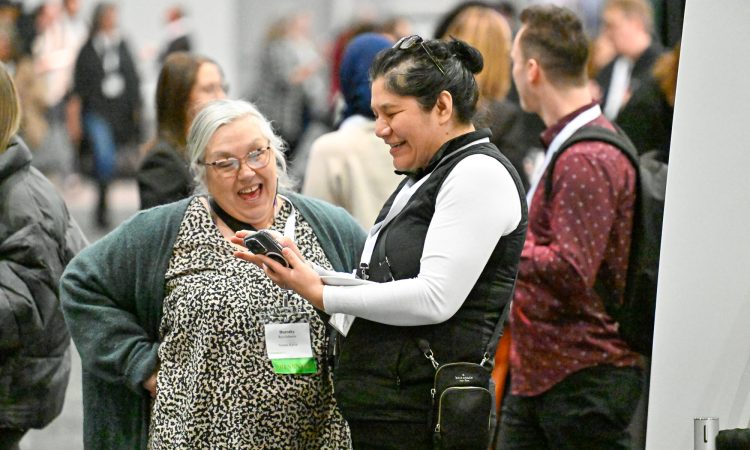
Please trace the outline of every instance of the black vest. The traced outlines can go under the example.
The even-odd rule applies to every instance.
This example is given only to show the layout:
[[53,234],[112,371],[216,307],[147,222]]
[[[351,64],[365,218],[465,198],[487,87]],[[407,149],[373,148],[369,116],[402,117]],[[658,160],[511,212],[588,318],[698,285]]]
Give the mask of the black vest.
[[[527,225],[527,211],[524,190],[519,177],[509,161],[490,143],[477,144],[456,153],[462,146],[490,135],[489,130],[480,130],[453,139],[442,147],[424,170],[414,177],[431,176],[417,190],[400,213],[380,232],[370,263],[369,280],[379,282],[412,278],[418,276],[425,237],[434,213],[437,195],[446,177],[463,158],[476,154],[488,155],[502,163],[513,177],[522,206],[522,220],[513,232],[500,238],[479,278],[457,313],[447,321],[435,325],[403,327],[387,325],[357,318],[345,339],[341,341],[340,352],[334,373],[336,396],[346,419],[418,422],[427,420],[434,369],[418,348],[415,338],[427,339],[439,363],[463,361],[479,363],[482,359],[491,335],[504,308],[511,299]],[[377,220],[384,218],[404,181],[386,203]],[[475,228],[467,229],[464,233],[482,233],[483,223],[477,223]],[[485,198],[476,198],[475,209],[484,207]],[[462,235],[452,237],[461,240]],[[486,198],[492,198],[489,191]]]

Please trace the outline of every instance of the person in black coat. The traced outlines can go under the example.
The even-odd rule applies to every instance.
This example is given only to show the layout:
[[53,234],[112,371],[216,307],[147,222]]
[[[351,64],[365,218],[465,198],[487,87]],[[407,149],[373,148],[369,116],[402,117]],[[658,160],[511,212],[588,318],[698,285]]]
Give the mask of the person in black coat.
[[90,36],[79,54],[75,65],[73,94],[79,99],[84,141],[90,145],[94,158],[94,176],[99,186],[99,197],[96,212],[96,223],[102,227],[108,224],[106,195],[109,183],[116,174],[116,156],[118,146],[138,141],[140,133],[140,110],[141,106],[139,80],[133,59],[127,45],[117,30],[117,10],[113,3],[99,3],[94,11]]
[[603,29],[606,36],[611,40],[617,53],[617,57],[603,68],[596,77],[602,97],[601,102],[604,113],[610,120],[614,120],[622,107],[627,103],[630,94],[632,94],[649,74],[656,60],[663,51],[663,47],[653,36],[653,12],[650,4],[645,0],[608,0],[604,6],[603,17]]
[[670,149],[678,67],[680,51],[679,41],[674,49],[663,54],[654,65],[653,70],[633,93],[629,101],[618,114],[616,122],[626,133],[641,154],[652,150],[658,150],[662,160],[668,161]]
[[181,7],[177,6],[173,6],[168,9],[166,13],[166,31],[168,38],[163,50],[159,53],[159,62],[163,64],[168,56],[175,52],[190,52],[192,49],[192,42],[189,30],[186,23],[185,14]]

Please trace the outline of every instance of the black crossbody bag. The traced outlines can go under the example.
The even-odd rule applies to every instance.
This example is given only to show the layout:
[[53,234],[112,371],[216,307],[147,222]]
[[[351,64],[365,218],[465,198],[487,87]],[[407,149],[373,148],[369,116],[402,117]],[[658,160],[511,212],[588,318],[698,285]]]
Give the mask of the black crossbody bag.
[[511,305],[507,304],[486,347],[481,363],[457,362],[439,364],[427,340],[420,338],[416,339],[418,347],[435,368],[434,383],[431,391],[432,405],[430,422],[433,430],[433,449],[473,449],[484,450],[488,448],[494,413],[494,390],[491,385],[492,351],[499,339]]

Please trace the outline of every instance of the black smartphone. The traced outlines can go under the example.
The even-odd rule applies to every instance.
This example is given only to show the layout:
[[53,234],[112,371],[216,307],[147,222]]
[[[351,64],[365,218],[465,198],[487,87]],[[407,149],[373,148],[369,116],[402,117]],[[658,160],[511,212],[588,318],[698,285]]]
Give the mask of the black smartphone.
[[282,247],[267,231],[262,230],[248,236],[244,240],[244,244],[252,254],[264,255],[285,266],[286,268],[290,266],[282,254]]

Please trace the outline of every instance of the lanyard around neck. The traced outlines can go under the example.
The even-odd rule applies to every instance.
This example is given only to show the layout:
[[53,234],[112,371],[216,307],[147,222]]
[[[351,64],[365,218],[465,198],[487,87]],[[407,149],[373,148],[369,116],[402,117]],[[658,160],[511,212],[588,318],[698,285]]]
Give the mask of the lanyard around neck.
[[554,154],[558,152],[562,144],[579,129],[594,120],[602,114],[600,106],[597,104],[583,112],[577,116],[564,127],[555,137],[550,144],[546,152],[544,160],[540,167],[535,169],[531,180],[531,185],[527,193],[527,203],[530,209],[534,194]]
[[[250,224],[234,218],[219,206],[215,199],[211,198],[209,201],[210,206],[214,211],[231,230],[235,232],[242,230],[247,230],[258,231],[255,227]],[[278,197],[282,199],[290,205],[291,210],[289,215],[286,220],[284,230],[284,236],[288,237],[293,239],[296,226],[296,211],[291,201],[286,197],[278,193]]]

